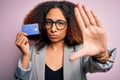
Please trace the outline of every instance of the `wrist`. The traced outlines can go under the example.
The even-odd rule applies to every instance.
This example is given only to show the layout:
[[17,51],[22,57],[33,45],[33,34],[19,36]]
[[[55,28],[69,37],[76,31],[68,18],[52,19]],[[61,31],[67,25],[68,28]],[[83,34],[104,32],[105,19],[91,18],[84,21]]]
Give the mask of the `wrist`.
[[22,54],[22,57],[30,57],[30,54]]
[[94,57],[98,59],[99,57],[100,59],[106,57],[104,56],[108,56],[107,53],[108,55],[108,51],[105,51],[101,53],[94,56]]
[[113,61],[109,60],[109,55],[108,51],[106,51],[98,55],[94,56],[96,60],[102,63],[106,63],[104,62],[108,61],[113,63]]
[[22,64],[22,68],[25,68],[26,69],[29,63],[30,57],[30,55],[22,55],[22,59],[21,60]]

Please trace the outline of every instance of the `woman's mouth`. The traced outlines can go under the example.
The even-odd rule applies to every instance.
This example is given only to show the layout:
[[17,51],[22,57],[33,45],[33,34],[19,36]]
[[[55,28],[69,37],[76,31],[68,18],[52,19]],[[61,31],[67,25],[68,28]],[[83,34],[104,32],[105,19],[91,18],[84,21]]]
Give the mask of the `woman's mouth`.
[[50,38],[55,39],[57,38],[57,35],[49,35]]

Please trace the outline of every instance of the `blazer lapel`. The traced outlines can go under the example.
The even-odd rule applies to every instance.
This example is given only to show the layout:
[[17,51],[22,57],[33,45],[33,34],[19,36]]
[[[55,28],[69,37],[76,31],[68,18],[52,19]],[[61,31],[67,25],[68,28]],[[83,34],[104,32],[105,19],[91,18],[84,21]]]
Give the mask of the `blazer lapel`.
[[35,57],[36,67],[36,69],[38,80],[45,80],[44,76],[45,74],[45,61],[46,49],[46,45],[45,47],[40,50],[41,51],[37,51],[37,53]]
[[[81,75],[80,71],[81,71],[80,67],[81,63],[80,65],[80,59],[78,59],[74,61],[70,62],[72,61],[69,61],[69,57],[73,54],[79,49],[77,49],[78,47],[77,46],[73,48],[74,47],[69,47],[65,46],[64,53],[64,66],[63,64],[64,68],[64,80],[79,80],[81,77],[80,73]],[[75,51],[75,49],[76,49],[76,50]]]
[[[69,76],[71,72],[70,71],[69,73],[70,69],[69,70],[71,62],[69,60],[70,54],[71,56],[74,52],[74,51],[73,47],[71,47],[65,46],[64,51],[64,65],[63,66],[64,70],[63,74],[64,76],[64,80],[69,80],[68,76]],[[71,65],[71,67],[72,67],[72,66]]]

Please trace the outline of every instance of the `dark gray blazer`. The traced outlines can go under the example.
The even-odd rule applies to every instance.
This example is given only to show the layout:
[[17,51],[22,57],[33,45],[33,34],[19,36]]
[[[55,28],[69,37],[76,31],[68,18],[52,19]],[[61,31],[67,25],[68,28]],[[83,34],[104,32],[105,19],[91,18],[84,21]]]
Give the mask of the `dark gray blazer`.
[[[95,72],[105,72],[111,69],[113,64],[114,63],[108,62],[107,62],[104,64],[102,64],[92,59],[94,58],[90,57],[83,57],[72,62],[69,61],[69,59],[70,55],[71,55],[77,51],[81,49],[82,45],[76,45],[78,46],[71,47],[65,46],[64,49],[64,61],[63,70],[64,80],[87,80],[86,77],[86,73],[88,72],[92,73]],[[45,80],[45,60],[46,50],[46,46],[39,51],[37,51],[35,46],[31,47],[31,60],[27,69],[22,69],[21,64],[21,60],[19,60],[19,63],[17,69],[16,68],[14,79],[17,80]],[[112,48],[108,49],[110,56],[110,60],[114,60],[115,58],[116,49],[115,48]]]

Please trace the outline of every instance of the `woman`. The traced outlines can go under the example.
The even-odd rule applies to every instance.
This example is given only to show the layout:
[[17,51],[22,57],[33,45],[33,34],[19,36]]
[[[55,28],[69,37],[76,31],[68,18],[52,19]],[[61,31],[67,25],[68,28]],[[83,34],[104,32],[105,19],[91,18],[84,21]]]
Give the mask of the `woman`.
[[15,78],[19,80],[19,79],[26,80],[86,80],[86,73],[89,72],[91,73],[96,72],[105,72],[111,69],[112,65],[115,55],[115,48],[111,49],[107,49],[106,35],[103,27],[98,18],[93,11],[89,10],[86,6],[78,4],[76,5],[70,2],[66,1],[52,1],[48,2],[49,1],[42,3],[35,7],[27,16],[24,21],[24,24],[37,23],[39,24],[40,33],[39,37],[35,38],[36,37],[31,37],[29,38],[34,40],[38,40],[36,44],[31,46],[29,44],[27,34],[20,32],[17,35],[16,39],[16,43],[17,47],[21,50],[22,54],[22,58],[19,61],[19,63],[15,73]]

